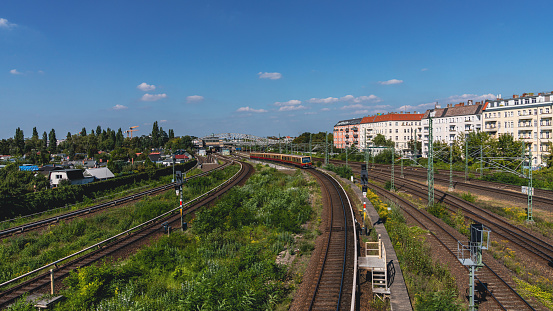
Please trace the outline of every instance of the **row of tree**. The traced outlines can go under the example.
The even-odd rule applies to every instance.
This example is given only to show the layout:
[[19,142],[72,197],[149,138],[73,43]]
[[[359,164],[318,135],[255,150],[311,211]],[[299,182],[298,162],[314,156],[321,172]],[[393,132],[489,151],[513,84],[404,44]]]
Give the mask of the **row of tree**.
[[[122,160],[136,157],[136,153],[149,153],[153,149],[159,149],[164,148],[173,150],[180,149],[192,149],[192,136],[175,137],[174,132],[171,128],[167,132],[155,121],[150,134],[131,138],[125,137],[121,128],[117,130],[103,129],[98,125],[95,130],[88,131],[84,126],[78,134],[67,133],[64,140],[58,145],[55,129],[51,129],[49,133],[44,132],[40,139],[37,129],[33,127],[33,135],[25,140],[23,130],[17,127],[14,137],[0,140],[0,154],[8,154],[14,156],[25,156],[26,162],[31,162],[37,164],[44,164],[50,162],[50,154],[63,153],[71,160],[77,160],[85,158],[92,158]],[[107,155],[114,151],[115,157]],[[99,151],[105,152],[99,155]]]

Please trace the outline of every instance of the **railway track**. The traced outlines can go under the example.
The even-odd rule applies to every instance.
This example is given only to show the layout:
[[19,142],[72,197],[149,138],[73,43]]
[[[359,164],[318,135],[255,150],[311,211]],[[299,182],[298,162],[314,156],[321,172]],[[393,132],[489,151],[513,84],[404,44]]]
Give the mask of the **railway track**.
[[294,301],[294,309],[301,310],[354,310],[355,304],[355,298],[357,258],[357,235],[354,220],[353,210],[348,197],[341,185],[332,177],[322,172],[315,170],[308,170],[320,183],[323,194],[323,200],[326,204],[325,211],[323,215],[324,223],[324,229],[322,234],[324,241],[323,246],[319,253],[320,255],[311,274],[311,278],[304,278],[303,282],[306,283],[306,293],[301,301]]
[[[480,297],[490,297],[495,301],[495,306],[485,309],[502,310],[537,310],[532,305],[517,293],[508,275],[504,275],[498,264],[491,256],[484,254],[484,265],[476,274],[479,287],[484,290],[480,293]],[[378,195],[398,204],[407,215],[430,233],[435,240],[446,249],[449,255],[451,256],[461,265],[456,254],[459,241],[467,245],[468,239],[450,227],[442,221],[423,210],[419,209],[406,199],[383,188],[370,183],[369,188],[375,191]],[[468,275],[468,269],[464,266],[466,270]]]
[[[35,274],[37,275],[0,293],[0,309],[5,307],[26,293],[31,293],[39,290],[50,283],[50,272],[45,272],[48,268],[52,268],[57,282],[65,277],[72,271],[80,267],[86,266],[105,258],[110,255],[123,250],[142,240],[152,237],[160,233],[160,224],[176,225],[180,226],[180,209],[178,207],[143,224],[130,229],[114,237],[96,244],[81,251],[35,270],[10,281],[0,284],[0,288]],[[245,163],[240,163],[241,169],[233,177],[223,184],[213,189],[199,197],[183,205],[183,214],[192,213],[197,209],[213,202],[220,196],[236,185],[245,182],[253,172],[253,167]]]
[[[0,230],[0,239],[11,236],[48,226],[50,224],[57,223],[61,220],[67,220],[100,211],[109,208],[124,204],[141,199],[146,196],[152,196],[174,188],[175,182],[143,191],[138,193],[114,200],[78,210],[65,213],[38,221],[30,222],[25,224],[2,230]],[[208,175],[211,171],[207,171],[185,179],[185,183],[188,180]],[[226,161],[227,163],[214,169],[215,170],[223,169],[229,165],[231,161]]]
[[[477,223],[481,223],[492,230],[496,236],[509,241],[526,255],[531,256],[541,263],[547,266],[553,267],[553,244],[544,237],[540,237],[535,234],[526,231],[512,224],[502,217],[494,213],[481,208],[460,198],[448,194],[442,191],[435,189],[435,198],[440,202],[445,203],[450,212],[456,213],[460,209],[467,220]],[[407,179],[399,179],[396,183],[399,190],[412,194],[426,202],[427,200],[427,188],[426,186]],[[389,174],[373,172],[372,177],[384,182],[389,179]]]
[[[495,197],[499,198],[507,196],[512,200],[515,200],[520,203],[526,203],[528,198],[526,194],[521,193],[521,187],[513,185],[474,179],[468,179],[466,184],[464,181],[464,172],[457,172],[453,171],[453,183],[455,189],[462,189],[466,191],[486,192],[487,195],[494,194]],[[553,191],[535,188],[532,198],[533,204],[542,208],[549,210],[553,210]],[[411,177],[418,180],[426,180],[427,176],[427,172],[425,168],[419,167],[404,167],[403,174],[407,177]],[[435,182],[445,186],[449,186],[449,171],[445,170],[438,170],[434,176]],[[379,164],[375,164],[373,171],[378,170],[389,172],[391,171],[391,165]],[[360,169],[362,163],[349,161],[348,164],[357,171]],[[336,165],[345,165],[345,161],[337,160],[331,160],[330,162]],[[395,165],[395,175],[399,177],[400,171],[398,165]],[[373,165],[370,163],[368,169]]]

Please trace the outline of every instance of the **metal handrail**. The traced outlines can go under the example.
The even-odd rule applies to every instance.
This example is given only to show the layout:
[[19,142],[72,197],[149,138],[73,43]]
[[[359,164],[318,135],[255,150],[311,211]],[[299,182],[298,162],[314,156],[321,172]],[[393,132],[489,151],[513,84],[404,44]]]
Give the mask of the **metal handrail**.
[[[57,264],[68,259],[76,256],[91,249],[98,247],[111,241],[134,230],[154,222],[159,219],[180,209],[180,206],[165,213],[151,219],[145,222],[123,232],[112,237],[97,243],[82,250],[72,254],[48,264],[29,272],[10,280],[0,284],[0,288],[6,285],[10,284],[23,278],[30,275],[52,266],[57,266]],[[242,170],[243,164],[239,162],[241,166],[240,170],[230,178],[228,180],[205,193],[183,204],[183,207],[202,198],[207,195],[217,190],[224,185],[226,185],[231,181],[235,179]]]

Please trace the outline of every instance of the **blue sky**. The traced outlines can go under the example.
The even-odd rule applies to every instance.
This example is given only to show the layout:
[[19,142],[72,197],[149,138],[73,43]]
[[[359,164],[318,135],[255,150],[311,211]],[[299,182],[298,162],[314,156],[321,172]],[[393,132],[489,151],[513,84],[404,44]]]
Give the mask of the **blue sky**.
[[262,136],[281,134],[295,136],[305,132],[331,131],[337,121],[381,112],[398,111],[424,111],[437,101],[443,105],[472,99],[479,100],[501,94],[506,97],[527,92],[553,91],[553,28],[550,24],[553,1],[547,1],[300,1],[230,1],[50,1],[2,0],[0,4],[0,138],[12,137],[19,126],[29,138],[35,125],[40,133],[55,128],[58,137],[99,126],[115,129],[139,125],[138,135],[149,134],[155,120],[165,129],[173,128],[176,135],[202,136],[213,133],[244,133]]

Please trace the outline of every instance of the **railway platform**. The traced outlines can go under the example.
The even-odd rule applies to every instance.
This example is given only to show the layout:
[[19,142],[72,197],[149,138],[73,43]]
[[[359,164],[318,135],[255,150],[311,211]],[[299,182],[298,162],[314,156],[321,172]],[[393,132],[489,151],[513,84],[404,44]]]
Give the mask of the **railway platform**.
[[[353,183],[350,180],[342,178],[334,173],[332,172],[328,172],[345,183],[350,185],[352,190],[362,202],[366,202],[366,209],[371,222],[375,230],[380,237],[386,253],[386,263],[389,273],[388,278],[392,279],[391,285],[389,286],[390,296],[390,302],[392,311],[413,310],[405,283],[397,257],[390,238],[382,221],[373,205],[363,195],[362,191]],[[383,290],[377,288],[377,292]],[[374,263],[374,267],[379,264]],[[362,267],[358,265],[361,270]],[[370,264],[368,261],[366,264]]]

